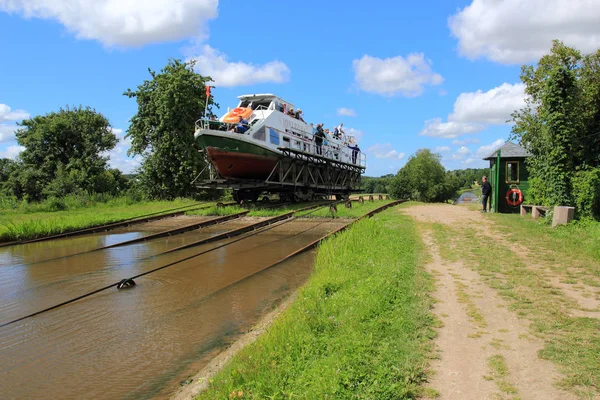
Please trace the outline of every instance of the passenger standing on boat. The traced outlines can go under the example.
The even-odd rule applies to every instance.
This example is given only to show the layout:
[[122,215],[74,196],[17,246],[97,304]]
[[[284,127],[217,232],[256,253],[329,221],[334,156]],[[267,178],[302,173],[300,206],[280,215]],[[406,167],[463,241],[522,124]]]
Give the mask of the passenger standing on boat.
[[356,164],[357,157],[359,152],[360,152],[360,149],[357,142],[353,145],[349,146],[350,149],[352,149],[352,163],[355,164]]
[[338,134],[340,138],[344,136],[343,135],[346,133],[343,130],[343,123],[340,123],[340,125],[336,127]]
[[303,122],[305,122],[302,117],[302,111],[299,107],[296,111],[295,116],[295,118],[302,121]]
[[316,147],[316,151],[318,155],[322,155],[322,149],[323,139],[325,138],[325,134],[323,130],[323,125],[322,123],[317,125],[317,130],[315,134],[314,135],[314,139]]
[[287,114],[290,116],[295,118],[295,114],[294,109],[295,108],[291,107],[288,112]]

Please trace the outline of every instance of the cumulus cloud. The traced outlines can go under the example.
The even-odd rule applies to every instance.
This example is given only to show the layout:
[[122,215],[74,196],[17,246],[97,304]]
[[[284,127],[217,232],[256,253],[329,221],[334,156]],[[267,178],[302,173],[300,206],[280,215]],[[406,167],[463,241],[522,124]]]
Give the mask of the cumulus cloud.
[[470,143],[477,144],[479,143],[479,139],[475,138],[467,138],[465,139],[459,140],[457,139],[452,141],[452,145],[461,145],[459,146],[465,145]]
[[377,158],[383,158],[400,160],[405,157],[405,153],[401,153],[393,149],[392,145],[389,143],[384,144],[375,144],[368,148],[367,152],[373,154]]
[[108,46],[139,46],[151,43],[180,40],[193,37],[201,39],[207,37],[207,22],[218,15],[218,0],[179,0],[175,1],[163,0],[58,0],[0,0],[0,11],[19,14],[26,18],[38,18],[58,21],[78,38],[97,40]]
[[442,122],[441,118],[436,118],[425,121],[425,126],[419,135],[447,138],[455,138],[462,135],[477,133],[489,126],[507,123],[512,112],[525,106],[525,85],[520,83],[512,84],[504,83],[485,92],[480,90],[473,92],[461,93],[456,100],[453,107],[453,112],[449,114],[447,122]]
[[387,96],[393,96],[399,94],[408,97],[413,97],[421,95],[425,85],[438,85],[442,83],[443,79],[441,75],[433,72],[431,66],[431,61],[426,60],[423,53],[411,53],[405,58],[400,56],[383,59],[365,55],[361,59],[353,61],[353,67],[355,74],[355,82],[361,90]]
[[3,124],[2,122],[18,121],[29,118],[30,114],[23,110],[12,110],[8,105],[4,104],[0,104],[0,143],[8,141],[14,139],[14,133],[19,127],[13,124]]
[[18,126],[14,125],[12,125],[0,124],[0,143],[5,142],[11,140],[15,138],[14,133],[18,128]]
[[584,52],[591,52],[600,47],[600,9],[597,0],[502,0],[473,0],[470,4],[449,18],[449,26],[452,33],[458,40],[459,53],[471,59],[483,57],[505,64],[523,63],[536,61],[550,49],[552,39],[562,40],[566,45],[573,46]]
[[486,92],[479,90],[475,92],[465,93],[461,93],[455,101],[453,113],[449,115],[448,121],[473,122],[491,124],[505,124],[510,117],[511,113],[525,106],[525,85],[521,83],[512,84],[504,83],[501,86],[491,89]]
[[352,109],[342,107],[337,109],[337,115],[339,116],[343,116],[354,117],[357,115],[355,111]]
[[8,146],[5,150],[0,150],[0,158],[5,158],[12,159],[14,160],[24,149],[25,151],[25,147],[17,145],[10,145],[12,146]]
[[110,157],[108,163],[110,167],[119,169],[124,173],[132,173],[135,169],[141,165],[142,157],[138,155],[134,157],[127,156],[127,152],[131,145],[131,138],[124,138],[125,134],[123,130],[113,128],[112,130],[119,140],[115,148],[105,154]]
[[451,139],[462,135],[478,133],[485,128],[482,124],[467,123],[461,122],[442,122],[441,118],[436,118],[425,121],[424,127],[418,135]]
[[360,142],[362,139],[364,135],[364,132],[361,130],[353,128],[346,128],[344,127],[343,129],[345,133],[347,136],[351,136],[355,138],[357,142]]
[[229,62],[226,55],[208,45],[201,46],[200,54],[189,58],[196,61],[195,69],[198,73],[212,77],[215,86],[225,87],[229,87],[262,83],[283,83],[288,81],[290,77],[290,70],[287,65],[277,60],[261,65],[255,65],[242,62]]
[[481,159],[487,156],[494,151],[501,147],[505,142],[503,139],[497,139],[497,140],[490,144],[481,146],[475,151],[475,158],[477,159]]
[[0,122],[14,121],[27,119],[30,115],[26,111],[22,110],[12,110],[8,105],[4,104],[0,104]]
[[450,152],[450,147],[448,146],[437,146],[439,147],[435,147],[434,150],[435,153],[446,153]]
[[471,150],[468,148],[464,146],[463,146],[456,150],[455,152],[452,156],[452,159],[455,160],[461,160],[465,158],[469,155],[471,154]]

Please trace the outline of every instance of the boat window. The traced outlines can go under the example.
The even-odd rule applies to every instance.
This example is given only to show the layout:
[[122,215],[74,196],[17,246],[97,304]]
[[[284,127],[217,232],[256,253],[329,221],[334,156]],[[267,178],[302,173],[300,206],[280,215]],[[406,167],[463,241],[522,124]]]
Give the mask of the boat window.
[[265,127],[261,127],[253,134],[253,138],[257,140],[265,141],[266,136]]
[[250,105],[250,101],[246,100],[244,100],[240,103],[239,107],[248,107]]
[[279,136],[278,132],[272,129],[270,129],[270,143],[277,145],[279,145],[280,141],[279,140]]

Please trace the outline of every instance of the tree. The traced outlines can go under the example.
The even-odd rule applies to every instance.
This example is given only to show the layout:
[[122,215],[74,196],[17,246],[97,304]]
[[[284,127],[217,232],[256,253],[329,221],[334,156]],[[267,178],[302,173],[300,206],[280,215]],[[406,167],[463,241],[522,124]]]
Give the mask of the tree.
[[[126,137],[133,139],[128,155],[136,154],[144,156],[139,177],[143,189],[149,197],[167,199],[194,195],[196,191],[191,183],[204,166],[194,139],[194,122],[204,115],[206,98],[205,91],[206,83],[212,79],[193,72],[193,62],[187,63],[176,60],[170,60],[160,73],[149,70],[152,79],[144,81],[134,92],[130,88],[123,94],[137,100],[138,111],[132,119]],[[212,96],[209,100],[209,105],[213,104]]]
[[106,173],[108,157],[104,154],[116,146],[117,140],[107,119],[101,114],[89,108],[68,108],[25,120],[18,124],[22,127],[16,131],[17,142],[26,148],[20,154],[19,167],[11,175],[5,184],[5,190],[19,198],[36,201],[51,196],[61,196],[80,191],[99,192],[94,183],[97,177]]
[[[599,204],[600,188],[588,187],[596,184],[596,171],[600,166],[600,52],[583,56],[578,50],[565,46],[561,41],[554,41],[550,53],[542,57],[536,67],[532,66],[522,66],[521,79],[526,86],[526,104],[524,108],[513,113],[512,117],[515,124],[512,130],[512,138],[517,140],[533,154],[527,161],[531,187],[529,194],[533,202],[551,206],[556,205],[578,205],[580,210],[593,210],[585,213],[599,214],[600,210],[596,210],[594,204]],[[582,206],[581,201],[588,196],[581,193],[591,194],[590,203]]]
[[442,202],[451,199],[456,195],[456,191],[458,187],[458,181],[451,174],[447,174],[441,163],[441,154],[433,153],[428,149],[421,149],[412,155],[406,164],[397,174],[391,185],[391,194],[397,198],[428,202]]

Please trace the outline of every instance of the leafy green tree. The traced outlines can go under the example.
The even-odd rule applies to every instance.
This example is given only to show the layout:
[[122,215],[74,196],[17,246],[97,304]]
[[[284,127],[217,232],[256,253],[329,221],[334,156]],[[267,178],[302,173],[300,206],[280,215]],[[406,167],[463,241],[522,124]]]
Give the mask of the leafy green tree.
[[32,201],[41,200],[50,196],[61,196],[79,191],[96,192],[98,188],[94,187],[94,181],[106,172],[108,158],[105,153],[116,146],[117,140],[107,119],[101,114],[92,109],[79,107],[71,109],[67,107],[58,111],[24,120],[19,124],[21,128],[16,131],[17,142],[26,148],[20,154],[19,167],[10,176],[4,186],[4,190],[17,197]]
[[391,194],[397,198],[428,202],[443,202],[452,198],[456,195],[456,191],[458,187],[458,181],[453,178],[451,174],[447,174],[441,163],[441,154],[433,153],[428,149],[421,149],[412,155],[406,164],[397,174],[391,185]]
[[[523,109],[515,111],[512,116],[515,123],[512,130],[512,138],[516,139],[533,154],[527,161],[531,185],[530,194],[532,201],[547,205],[567,205],[580,204],[584,196],[580,193],[591,193],[590,203],[580,208],[584,210],[593,210],[592,204],[599,204],[595,198],[600,188],[584,187],[580,185],[596,185],[597,179],[578,179],[574,187],[573,180],[578,171],[592,171],[600,166],[600,51],[584,56],[577,50],[566,46],[561,41],[554,41],[550,52],[541,58],[537,66],[522,66],[521,79],[526,85],[526,105]],[[590,176],[596,176],[594,172]]]
[[[170,59],[168,63],[159,73],[149,70],[152,79],[144,81],[135,91],[128,89],[124,94],[129,97],[137,99],[138,111],[132,120],[126,137],[133,139],[128,155],[142,155],[144,159],[142,163],[139,178],[141,186],[148,196],[152,198],[170,199],[194,195],[197,191],[191,183],[204,166],[194,139],[194,131],[195,121],[204,116],[206,96],[205,91],[206,83],[212,79],[193,72],[193,64]],[[214,103],[211,95],[209,105]]]

